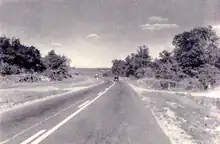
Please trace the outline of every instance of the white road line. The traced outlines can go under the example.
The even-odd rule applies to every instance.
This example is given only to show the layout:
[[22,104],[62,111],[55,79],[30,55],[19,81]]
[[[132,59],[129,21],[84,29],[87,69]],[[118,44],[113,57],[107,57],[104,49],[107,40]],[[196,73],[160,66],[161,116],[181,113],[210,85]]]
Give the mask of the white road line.
[[87,101],[82,104],[77,107],[80,108],[89,102],[89,100]]
[[[45,133],[39,137],[34,141],[30,144],[38,144],[50,135],[59,128],[75,116],[83,110],[94,102],[99,98],[106,92],[107,92],[106,90],[103,94],[102,92],[102,95],[98,96],[82,107],[75,112],[59,123],[51,129],[49,130]],[[114,82],[108,90],[112,87],[113,87],[115,83]]]
[[42,130],[38,132],[32,136],[21,143],[22,144],[27,144],[42,134],[47,130]]
[[104,92],[100,92],[99,91],[98,96],[102,94]]
[[43,123],[58,115],[63,112],[73,107],[79,103],[77,102],[73,104],[66,108],[65,108],[58,112],[50,116],[43,120],[38,123],[37,123],[30,127],[24,130],[10,138],[2,142],[0,142],[0,144],[4,144],[7,143],[13,139],[19,136],[33,128],[34,128]]

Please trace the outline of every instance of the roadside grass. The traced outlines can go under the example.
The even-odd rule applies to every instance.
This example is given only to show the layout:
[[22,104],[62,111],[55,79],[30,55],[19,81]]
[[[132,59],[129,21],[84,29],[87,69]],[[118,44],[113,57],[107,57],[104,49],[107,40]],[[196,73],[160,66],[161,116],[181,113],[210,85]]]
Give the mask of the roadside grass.
[[4,111],[18,105],[31,101],[44,98],[61,94],[61,95],[66,93],[71,92],[77,91],[102,82],[101,78],[98,80],[90,77],[84,76],[75,76],[72,78],[66,79],[62,81],[47,81],[27,82],[17,82],[20,78],[24,76],[25,75],[12,75],[10,76],[4,77],[2,81],[0,83],[0,111]]
[[161,90],[176,91],[186,91],[193,92],[200,91],[204,91],[204,89],[201,83],[198,81],[194,79],[183,79],[183,80],[178,82],[166,79],[147,78],[146,78],[143,78],[138,80],[134,79],[130,79],[129,81],[133,84],[139,87],[147,89]]

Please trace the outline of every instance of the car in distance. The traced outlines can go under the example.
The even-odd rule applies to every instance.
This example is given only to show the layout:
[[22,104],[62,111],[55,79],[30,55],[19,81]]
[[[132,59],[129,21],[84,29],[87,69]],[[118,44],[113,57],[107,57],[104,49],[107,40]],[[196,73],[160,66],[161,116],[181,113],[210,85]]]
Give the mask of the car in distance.
[[119,77],[118,76],[114,76],[114,81],[119,81]]

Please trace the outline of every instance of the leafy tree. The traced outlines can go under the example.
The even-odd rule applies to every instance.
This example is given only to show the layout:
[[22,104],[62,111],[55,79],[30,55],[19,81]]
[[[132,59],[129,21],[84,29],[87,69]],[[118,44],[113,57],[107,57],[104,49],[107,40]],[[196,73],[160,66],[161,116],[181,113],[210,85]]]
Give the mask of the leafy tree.
[[120,76],[124,76],[125,74],[125,62],[122,60],[113,60],[112,62],[113,64],[112,69],[112,73],[115,75]]
[[122,76],[126,76],[126,77],[130,76],[134,76],[139,77],[140,71],[141,68],[148,67],[151,63],[151,56],[149,55],[149,51],[148,47],[144,45],[139,47],[136,53],[133,53],[125,58],[125,60],[115,60],[111,61],[113,62],[112,70],[113,74]]
[[220,83],[220,71],[214,66],[207,64],[204,65],[198,68],[196,78],[200,79],[199,80],[203,85],[206,90],[208,87],[208,85],[212,85],[212,86],[218,83],[219,81]]
[[46,72],[45,72],[47,76],[54,80],[61,80],[65,78],[71,77],[71,75],[69,73],[70,65],[70,61],[67,57],[63,56],[57,55],[54,50],[51,50],[44,58],[44,64],[45,64],[47,68]]
[[32,71],[38,72],[43,71],[45,68],[42,62],[42,58],[39,50],[32,46],[26,46],[21,44],[19,39],[13,37],[12,39],[5,37],[0,37],[0,60],[1,62],[12,66],[15,67],[15,66],[20,69],[25,69],[29,71],[34,70]]
[[215,67],[217,67],[220,71],[220,54],[219,57],[217,61],[215,63]]
[[176,59],[178,63],[183,69],[184,72],[192,77],[196,75],[190,70],[200,67],[205,64],[207,64],[214,65],[218,59],[220,52],[218,42],[219,38],[216,33],[212,28],[211,26],[207,27],[199,27],[195,28],[190,31],[184,32],[175,36],[173,40],[173,44],[175,47],[174,51],[174,56]]
[[129,55],[129,57],[128,55],[125,59],[125,76],[127,77],[135,75],[135,70],[133,64],[133,57]]
[[145,77],[150,78],[155,77],[155,73],[153,69],[150,67],[142,67],[144,68],[139,68],[136,72],[135,74],[137,78],[144,78]]
[[135,67],[139,68],[143,67],[147,67],[151,62],[151,57],[149,53],[149,49],[148,47],[144,45],[145,46],[140,46],[138,50],[137,49],[137,54],[134,55],[134,59]]
[[187,77],[182,71],[181,66],[180,68],[172,52],[169,52],[165,50],[159,54],[159,59],[156,59],[153,66],[155,70],[155,76],[156,78],[165,79],[169,79],[174,81],[178,81],[186,77]]
[[6,75],[17,74],[21,72],[21,70],[18,66],[14,65],[11,65],[7,63],[1,62],[0,63],[1,67],[0,65],[0,72],[2,75]]
[[[220,48],[218,42],[219,38],[211,26],[208,27],[197,27],[189,31],[184,32],[179,34],[175,36],[173,40],[173,45],[176,47],[170,52],[165,50],[159,53],[159,58],[152,61],[149,51],[148,47],[144,46],[140,46],[136,52],[129,55],[123,60],[114,60],[112,68],[113,73],[119,75],[128,77],[130,76],[134,76],[137,78],[150,77],[154,77],[160,80],[163,80],[163,87],[167,88],[167,84],[171,84],[172,86],[176,86],[180,83],[185,83],[187,87],[188,89],[195,88],[201,88],[201,83],[205,89],[206,89],[209,84],[214,85],[220,82]],[[187,85],[190,85],[189,88]]]

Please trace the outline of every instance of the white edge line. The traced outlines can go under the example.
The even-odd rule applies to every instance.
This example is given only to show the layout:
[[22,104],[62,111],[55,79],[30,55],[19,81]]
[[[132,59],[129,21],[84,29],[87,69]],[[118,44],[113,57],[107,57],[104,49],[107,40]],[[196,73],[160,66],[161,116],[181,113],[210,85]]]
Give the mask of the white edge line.
[[85,102],[78,106],[78,108],[80,108],[85,105],[89,102],[89,100]]
[[[106,90],[103,94],[102,92],[102,95],[98,96],[82,107],[75,112],[59,123],[45,133],[39,137],[34,141],[30,144],[38,144],[50,135],[59,128],[75,116],[83,110],[94,102],[99,98],[106,92],[107,92]],[[110,88],[114,86],[115,83],[113,83]]]
[[103,92],[99,92],[98,95],[98,96],[102,95]]
[[4,144],[7,143],[13,139],[24,133],[33,128],[34,128],[39,125],[47,121],[48,120],[49,120],[54,117],[60,114],[60,113],[65,111],[69,109],[78,104],[79,103],[75,103],[69,106],[70,107],[65,108],[58,112],[50,116],[43,120],[38,123],[37,123],[26,129],[15,135],[11,138],[7,139],[0,143],[0,144]]
[[[58,112],[51,116],[50,116],[43,120],[38,123],[37,123],[30,127],[26,129],[15,135],[11,138],[5,140],[1,142],[0,143],[0,144],[4,144],[7,143],[13,139],[24,133],[33,128],[50,119],[56,116],[62,112],[67,110],[76,105],[76,103],[72,104],[74,105],[71,105],[68,107]],[[6,112],[5,110],[4,112]],[[0,113],[1,115],[1,111]],[[103,82],[104,84],[104,81]]]
[[43,101],[45,101],[53,99],[57,97],[62,97],[66,95],[81,91],[83,91],[83,90],[91,88],[102,84],[103,83],[97,83],[99,84],[95,84],[83,87],[82,89],[76,90],[72,90],[70,89],[69,91],[53,95],[44,97],[39,99],[36,99],[31,101],[27,101],[22,104],[19,104],[15,106],[12,108],[10,108],[0,112],[0,115],[6,112],[17,109],[18,108],[24,107],[27,106],[34,104],[39,103]]
[[42,130],[38,132],[24,141],[20,144],[27,144],[42,134],[47,130]]

